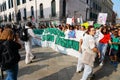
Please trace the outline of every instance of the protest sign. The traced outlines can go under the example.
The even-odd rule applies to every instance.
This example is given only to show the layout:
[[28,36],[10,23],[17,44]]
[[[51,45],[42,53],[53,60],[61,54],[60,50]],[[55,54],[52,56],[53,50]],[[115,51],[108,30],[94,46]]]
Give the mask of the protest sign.
[[68,24],[72,25],[72,18],[67,18],[66,24]]
[[99,13],[97,23],[100,24],[104,24],[102,25],[106,24],[107,17],[107,13]]

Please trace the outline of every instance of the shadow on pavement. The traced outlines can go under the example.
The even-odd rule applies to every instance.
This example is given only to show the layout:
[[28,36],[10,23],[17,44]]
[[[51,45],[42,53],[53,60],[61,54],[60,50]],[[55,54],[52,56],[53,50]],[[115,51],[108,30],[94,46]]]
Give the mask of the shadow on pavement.
[[109,57],[107,55],[103,66],[100,67],[99,65],[97,66],[101,68],[99,70],[95,72],[95,80],[99,80],[103,78],[104,77],[108,77],[115,71],[116,71],[117,68],[116,68],[111,64],[110,63]]
[[18,76],[19,77],[25,75],[29,75],[34,72],[39,70],[48,66],[49,65],[30,65],[32,66],[28,66],[21,69],[19,69]]
[[33,54],[37,57],[31,62],[35,63],[33,62],[37,62],[50,59],[51,58],[59,57],[60,56],[64,56],[61,54],[56,54],[56,52],[52,52],[44,53],[46,52],[41,52],[39,53],[35,53]]
[[77,67],[73,66],[69,66],[71,67],[67,67],[63,69],[62,69],[59,71],[55,73],[45,77],[41,79],[38,80],[71,80],[74,75],[75,71],[75,68]]

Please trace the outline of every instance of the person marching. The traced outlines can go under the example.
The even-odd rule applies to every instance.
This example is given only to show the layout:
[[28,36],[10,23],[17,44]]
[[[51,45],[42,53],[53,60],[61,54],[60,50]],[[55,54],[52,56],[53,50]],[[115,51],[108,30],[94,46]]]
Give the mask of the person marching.
[[81,44],[82,54],[81,62],[84,66],[84,70],[82,78],[79,80],[87,80],[89,76],[92,72],[93,71],[93,67],[96,55],[97,52],[98,56],[99,57],[100,57],[100,53],[98,49],[96,47],[94,38],[95,30],[93,26],[89,26],[87,31],[83,38],[82,45]]
[[118,35],[118,30],[114,30],[113,34],[113,38],[112,36],[110,44],[110,49],[109,56],[110,54],[111,64],[115,67],[117,67],[118,64],[117,59],[117,54],[119,50],[119,45],[118,45],[120,42]]
[[26,28],[28,29],[28,35],[29,37],[28,41],[25,41],[25,49],[26,53],[25,62],[27,64],[31,63],[32,61],[35,57],[32,53],[31,49],[32,51],[32,38],[36,38],[40,40],[42,40],[34,34],[32,27],[32,23],[30,22],[28,22],[25,27]]

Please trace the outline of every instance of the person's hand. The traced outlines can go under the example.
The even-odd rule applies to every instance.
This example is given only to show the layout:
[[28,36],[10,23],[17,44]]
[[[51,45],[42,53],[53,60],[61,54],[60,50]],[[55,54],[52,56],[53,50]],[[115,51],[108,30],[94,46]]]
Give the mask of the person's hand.
[[98,52],[98,58],[102,57],[100,56],[100,52]]
[[36,39],[41,40],[41,38],[39,37],[35,37]]

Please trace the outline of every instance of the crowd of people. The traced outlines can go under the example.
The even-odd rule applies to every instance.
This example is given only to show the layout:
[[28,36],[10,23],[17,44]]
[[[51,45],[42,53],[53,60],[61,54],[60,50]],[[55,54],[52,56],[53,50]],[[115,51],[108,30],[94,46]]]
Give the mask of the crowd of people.
[[101,25],[99,27],[95,28],[95,26],[91,25],[93,26],[88,26],[87,30],[84,26],[72,26],[68,25],[63,28],[60,30],[64,31],[64,32],[66,36],[66,38],[73,39],[79,41],[79,54],[80,52],[78,59],[77,69],[76,72],[81,72],[83,69],[84,68],[83,76],[82,76],[81,80],[87,80],[87,78],[91,75],[93,75],[92,70],[93,70],[94,62],[97,54],[98,57],[97,57],[99,61],[99,66],[103,66],[104,64],[105,59],[106,57],[104,56],[109,55],[110,62],[111,66],[112,64],[116,69],[118,65],[118,63],[120,60],[120,52],[119,54],[120,50],[120,28],[115,26]]
[[[54,27],[53,26],[50,28],[57,28],[64,32],[65,36],[65,38],[69,39],[73,39],[79,42],[79,51],[78,62],[76,72],[80,72],[84,69],[83,75],[81,79],[79,80],[87,80],[89,76],[94,74],[93,72],[93,68],[96,56],[99,60],[99,65],[102,66],[104,65],[104,62],[106,54],[109,55],[110,60],[110,64],[117,68],[118,64],[118,63],[120,60],[120,29],[119,27],[104,25],[100,25],[100,26],[96,28],[92,25],[87,27],[78,25],[73,26],[71,25],[61,25]],[[19,32],[20,28],[18,29],[16,29],[14,25],[14,27],[9,26],[11,25],[7,25],[3,28],[0,28],[0,43],[3,43],[4,41],[9,40],[13,41],[12,45],[14,45],[16,51],[14,52],[19,53],[18,50],[19,49],[22,47],[21,42],[19,36]],[[29,39],[28,41],[25,41],[24,46],[25,44],[25,49],[26,53],[25,62],[27,64],[31,63],[32,61],[35,57],[32,53],[32,47],[31,49],[32,43],[32,37],[40,40],[42,39],[38,37],[34,34],[32,24],[31,22],[28,22],[25,27],[26,28],[28,29]],[[6,69],[7,75],[7,76],[6,80],[17,80],[18,68],[19,67],[18,64],[19,60],[10,68]],[[37,27],[40,29],[48,28],[45,26],[40,26],[42,27]],[[0,47],[0,53],[2,53],[2,47]],[[13,47],[12,49],[14,50]]]

